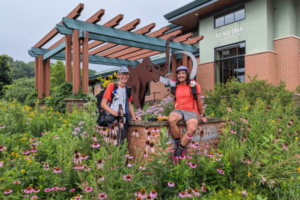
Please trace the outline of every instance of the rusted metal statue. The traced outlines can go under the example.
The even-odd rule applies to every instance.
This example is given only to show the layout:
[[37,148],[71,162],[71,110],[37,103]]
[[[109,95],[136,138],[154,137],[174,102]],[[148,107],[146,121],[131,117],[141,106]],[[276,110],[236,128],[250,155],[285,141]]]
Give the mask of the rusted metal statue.
[[145,95],[151,81],[157,82],[160,81],[160,77],[163,77],[168,73],[170,60],[169,47],[169,42],[175,38],[175,36],[171,36],[167,39],[165,47],[166,57],[166,61],[165,66],[161,67],[153,63],[149,57],[145,57],[140,64],[136,65],[136,66],[130,73],[129,81],[128,81],[127,85],[132,88],[132,95],[134,104],[137,109],[139,108],[143,108],[144,107],[145,99]]

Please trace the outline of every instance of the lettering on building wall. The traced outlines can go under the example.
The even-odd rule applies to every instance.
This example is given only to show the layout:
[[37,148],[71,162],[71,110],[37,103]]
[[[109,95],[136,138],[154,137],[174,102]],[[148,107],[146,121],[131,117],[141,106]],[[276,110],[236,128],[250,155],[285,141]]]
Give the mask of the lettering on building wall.
[[[215,137],[216,139],[219,135],[218,130],[218,125],[213,125],[215,126],[205,126],[197,127],[196,131],[193,137],[192,141],[204,141],[204,144],[213,143],[215,143]],[[179,129],[181,135],[182,137],[185,132],[186,134],[186,128],[181,128],[183,129]],[[175,143],[173,139],[172,139],[169,141],[173,143],[173,148],[175,147]],[[170,136],[169,131],[171,130],[167,129],[166,133],[168,138],[169,134]],[[202,130],[204,132],[201,134]]]
[[229,30],[219,33],[216,34],[216,39],[220,40],[229,39],[235,37],[240,36],[241,32],[243,32],[243,27],[238,27],[240,28],[236,28]]

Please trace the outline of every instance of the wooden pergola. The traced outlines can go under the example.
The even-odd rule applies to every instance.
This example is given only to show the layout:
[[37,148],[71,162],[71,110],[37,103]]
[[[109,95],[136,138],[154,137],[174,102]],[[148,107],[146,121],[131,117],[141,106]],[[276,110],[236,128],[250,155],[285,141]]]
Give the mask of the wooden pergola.
[[[133,31],[140,22],[140,19],[136,19],[120,28],[115,28],[123,18],[122,13],[102,25],[95,24],[101,20],[101,18],[106,12],[102,9],[85,21],[77,20],[84,8],[84,4],[80,4],[71,12],[29,51],[30,56],[35,57],[35,87],[38,91],[38,97],[43,99],[43,92],[46,97],[50,96],[50,59],[65,60],[66,66],[66,73],[65,82],[71,82],[73,77],[73,94],[77,94],[81,85],[80,70],[80,66],[82,61],[82,91],[88,93],[88,67],[89,63],[115,66],[127,66],[130,70],[139,63],[138,60],[148,56],[153,56],[164,52],[166,39],[173,35],[178,36],[170,44],[171,53],[181,50],[189,51],[196,54],[200,52],[196,45],[204,36],[200,36],[189,39],[194,34],[190,33],[182,35],[182,30],[169,31],[169,25],[153,32],[150,31],[155,27],[155,23],[150,24],[137,30]],[[66,35],[48,49],[42,48],[49,41],[58,34]],[[189,63],[186,56],[182,54],[182,64],[189,67]],[[176,55],[172,56],[172,62],[177,62]],[[163,59],[159,59],[155,62],[161,62]],[[71,74],[72,70],[72,61],[73,63],[73,75]]]

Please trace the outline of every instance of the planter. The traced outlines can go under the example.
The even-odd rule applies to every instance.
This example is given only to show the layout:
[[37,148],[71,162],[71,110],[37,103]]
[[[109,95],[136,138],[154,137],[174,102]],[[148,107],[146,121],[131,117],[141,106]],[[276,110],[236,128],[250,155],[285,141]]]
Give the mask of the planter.
[[38,106],[42,108],[43,107],[45,107],[45,103],[44,102],[40,102],[39,101]]
[[[74,106],[75,108],[76,109],[83,109],[84,105],[85,104],[89,102],[87,99],[79,99],[71,98],[67,98],[66,100],[65,98],[66,106],[66,112],[71,113],[73,112]],[[85,109],[87,109],[86,107]]]
[[[171,134],[169,129],[169,125],[168,121],[153,122],[145,121],[130,121],[127,130],[127,138],[129,145],[129,152],[136,157],[144,153],[145,148],[145,144],[147,140],[146,134],[143,131],[146,125],[149,127],[148,130],[151,131],[151,135],[155,135],[156,136],[149,141],[155,142],[155,138],[159,137],[160,137],[160,132],[153,132],[152,130],[155,128],[159,130],[164,127],[168,128],[167,129],[167,136]],[[199,120],[197,129],[192,140],[201,144],[198,154],[204,154],[204,150],[203,143],[208,145],[207,149],[208,153],[213,148],[217,149],[221,139],[218,136],[223,133],[221,130],[223,127],[221,118],[207,118],[206,124]],[[186,125],[184,121],[178,122],[178,127],[180,131],[180,138],[186,133]],[[168,146],[167,150],[171,149],[175,147],[174,140],[172,139],[169,141],[173,143]],[[136,129],[139,134],[138,138],[131,135]],[[188,152],[192,154],[192,148],[191,150],[188,145]]]

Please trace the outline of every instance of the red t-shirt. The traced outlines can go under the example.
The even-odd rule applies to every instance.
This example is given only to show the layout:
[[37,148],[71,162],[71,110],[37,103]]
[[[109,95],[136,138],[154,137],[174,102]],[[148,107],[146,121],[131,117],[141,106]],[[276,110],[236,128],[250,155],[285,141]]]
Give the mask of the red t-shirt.
[[[175,109],[180,109],[182,110],[195,112],[199,117],[199,113],[197,109],[197,102],[198,101],[194,100],[192,92],[190,86],[186,84],[187,85],[184,85],[178,84],[176,90],[175,94],[176,98],[175,105]],[[196,85],[197,94],[201,94],[201,88],[199,84],[197,82]]]
[[[114,83],[109,83],[104,94],[103,98],[109,99],[108,100],[109,103],[111,100],[111,95],[114,89]],[[128,97],[128,102],[131,102],[132,98],[132,96]],[[125,87],[121,87],[119,84],[119,87],[123,88]]]

